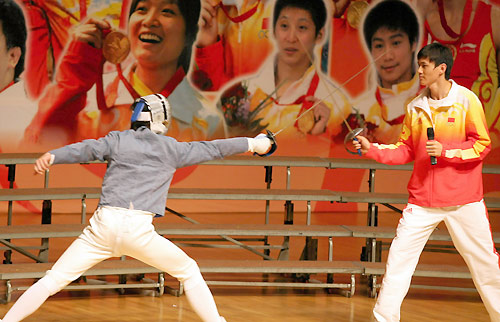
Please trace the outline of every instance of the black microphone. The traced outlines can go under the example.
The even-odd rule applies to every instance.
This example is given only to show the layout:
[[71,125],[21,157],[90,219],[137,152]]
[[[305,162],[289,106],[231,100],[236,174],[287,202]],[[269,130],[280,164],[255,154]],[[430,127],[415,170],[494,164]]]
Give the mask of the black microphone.
[[[434,131],[433,127],[428,127],[427,130],[427,134],[428,140],[434,140]],[[437,164],[437,160],[435,156],[430,156],[431,164],[431,165],[435,165]]]

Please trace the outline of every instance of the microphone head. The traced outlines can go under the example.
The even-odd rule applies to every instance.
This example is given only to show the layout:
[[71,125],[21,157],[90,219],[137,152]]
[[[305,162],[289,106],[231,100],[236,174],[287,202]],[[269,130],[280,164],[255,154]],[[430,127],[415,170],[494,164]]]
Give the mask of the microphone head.
[[428,140],[434,140],[434,131],[433,127],[428,127],[427,130],[427,134]]

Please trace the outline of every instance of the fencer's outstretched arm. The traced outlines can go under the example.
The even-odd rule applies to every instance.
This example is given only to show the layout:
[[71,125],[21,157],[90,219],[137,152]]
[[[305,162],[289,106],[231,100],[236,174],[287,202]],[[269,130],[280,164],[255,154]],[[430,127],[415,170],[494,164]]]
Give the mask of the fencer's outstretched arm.
[[[221,158],[230,154],[246,152],[254,152],[262,155],[267,153],[271,149],[272,143],[270,139],[264,134],[260,134],[254,138],[241,138],[235,139],[217,140],[209,142],[194,142],[188,143],[184,142],[179,144],[185,147],[185,154],[181,154],[184,164],[181,166],[186,166],[186,163],[197,163],[201,162],[199,158],[200,153],[199,149],[201,145],[205,151],[213,150],[209,153],[205,153],[205,159],[210,160],[216,158]],[[104,160],[109,153],[109,144],[105,144],[105,139],[102,138],[98,140],[86,140],[82,142],[70,145],[54,151],[65,149],[64,157],[56,163],[75,163],[96,160]],[[36,160],[34,168],[35,173],[42,174],[54,163],[54,154],[47,152]],[[229,141],[246,140],[248,145],[246,150],[242,150],[227,148],[225,142]],[[190,161],[189,154],[197,155],[199,157]],[[108,135],[114,136],[116,134],[112,132]]]
[[178,142],[171,138],[167,138],[176,145],[175,162],[175,168],[179,168],[189,166],[216,159],[220,159],[232,155],[248,152],[254,152],[260,154],[265,154],[271,149],[272,143],[270,139],[264,134],[260,134],[254,138],[250,138],[240,137],[207,141],[183,142]]

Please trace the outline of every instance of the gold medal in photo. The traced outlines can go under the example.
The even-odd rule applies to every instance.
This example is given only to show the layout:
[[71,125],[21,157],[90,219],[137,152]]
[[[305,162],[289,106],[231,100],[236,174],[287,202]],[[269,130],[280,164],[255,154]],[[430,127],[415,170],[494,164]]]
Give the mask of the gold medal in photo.
[[114,64],[118,64],[124,61],[128,55],[130,51],[130,44],[129,40],[126,35],[120,32],[116,31],[111,31],[105,38],[103,42],[103,55],[107,61]]
[[300,117],[297,121],[297,126],[300,132],[305,133],[309,133],[313,128],[315,124],[314,114],[315,113],[311,110],[300,115]]
[[354,1],[352,2],[351,2],[347,10],[346,15],[347,21],[352,28],[358,29],[361,20],[366,10],[369,5],[367,1]]

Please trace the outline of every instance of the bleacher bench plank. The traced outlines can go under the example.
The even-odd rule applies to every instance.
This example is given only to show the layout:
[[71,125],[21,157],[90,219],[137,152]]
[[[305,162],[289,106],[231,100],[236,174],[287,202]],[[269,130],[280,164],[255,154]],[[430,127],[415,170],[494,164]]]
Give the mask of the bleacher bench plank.
[[402,193],[388,193],[366,192],[361,192],[341,191],[343,192],[338,192],[341,196],[341,202],[367,203],[377,203],[400,204],[406,204],[408,200],[408,194]]
[[63,200],[80,199],[84,198],[89,199],[98,199],[100,196],[101,188],[91,187],[67,187],[65,188],[31,188],[9,189],[0,189],[0,201],[38,200]]
[[[447,278],[470,279],[471,275],[468,269],[465,265],[454,265],[432,264],[418,264],[414,272],[413,277]],[[369,284],[369,294],[371,297],[375,297],[378,289],[381,285],[377,281],[377,277],[385,274],[385,269],[386,263],[380,262],[363,262],[364,274],[370,277],[371,281]],[[476,289],[470,288],[466,288],[451,286],[427,285],[417,284],[414,282],[409,286],[413,288],[438,289],[468,291],[473,291]]]
[[338,158],[329,158],[330,162],[329,169],[346,169],[383,170],[402,170],[411,171],[413,168],[413,163],[404,164],[400,165],[389,165],[377,162],[373,160],[369,159],[364,159],[358,158],[354,159]]
[[257,158],[253,156],[241,155],[235,155],[222,159],[207,161],[200,164],[205,165],[226,165],[249,166],[279,166],[310,167],[318,167],[329,168],[331,162],[328,158],[304,156],[272,156],[264,158]]
[[352,261],[271,261],[255,260],[197,260],[201,271],[204,273],[308,273],[312,274],[319,273],[339,273],[360,274],[364,271],[363,267]]
[[[154,225],[157,232],[163,235],[226,235],[249,236],[298,236],[327,237],[351,237],[353,232],[339,225],[295,225],[273,224],[200,224],[178,223],[155,223]],[[0,226],[0,239],[44,238],[63,237],[78,237],[87,224],[51,224],[49,225],[22,225]]]
[[[260,158],[248,155],[234,155],[223,159],[213,160],[202,163],[202,165],[227,165],[250,166],[281,166],[314,167],[323,167],[331,169],[348,168],[346,169],[399,170],[411,171],[413,168],[413,163],[398,165],[389,165],[377,162],[373,160],[364,158],[328,158],[308,156],[277,156],[273,155],[265,158]],[[32,164],[44,153],[0,153],[0,164]],[[500,174],[500,165],[494,164],[483,164],[483,173]],[[98,160],[91,163],[103,163]]]
[[[428,277],[451,278],[460,278],[465,279],[472,278],[468,269],[465,265],[453,265],[431,264],[418,264],[414,273],[413,276]],[[369,275],[381,275],[385,274],[385,267],[386,263],[378,262],[363,262],[364,274]]]
[[87,225],[85,224],[48,224],[44,225],[20,225],[0,226],[0,239],[17,239],[40,238],[67,237],[75,237],[80,235],[83,230]]
[[26,164],[34,164],[35,162],[43,153],[0,153],[0,164],[5,165]]
[[284,200],[307,201],[340,201],[340,195],[330,190],[312,190],[290,189],[217,189],[195,188],[171,188],[169,191],[168,198],[175,199],[199,199],[222,200]]
[[[223,200],[283,200],[306,201],[318,201],[366,203],[395,204],[406,204],[408,199],[408,194],[404,193],[388,193],[366,192],[340,191],[335,191],[324,189],[309,190],[295,189],[217,189],[195,188],[171,188],[169,192],[168,198],[173,199]],[[67,188],[31,188],[9,189],[0,189],[0,201],[39,200],[59,200],[82,199],[98,199],[100,196],[101,189],[94,187],[72,187]],[[500,197],[486,195],[484,199],[488,208],[500,208]]]
[[[395,237],[396,231],[396,227],[378,226],[358,226],[346,225],[342,227],[344,227],[348,230],[352,232],[352,237],[369,238],[374,238],[391,239]],[[445,230],[435,230],[429,238],[429,240],[436,241],[452,241],[450,234]],[[493,232],[493,239],[495,243],[500,243],[500,232]]]
[[[137,260],[113,260],[109,259],[99,263],[84,273],[82,276],[105,275],[137,274],[158,273],[161,271],[151,266],[145,264]],[[6,280],[11,279],[39,278],[44,276],[46,271],[50,269],[54,263],[30,263],[26,264],[18,264],[0,265],[0,279]]]
[[[274,261],[252,260],[197,260],[200,270],[204,273],[316,273],[347,273],[373,275],[383,275],[385,271],[385,263],[379,262],[333,261]],[[120,260],[110,260],[99,263],[84,273],[83,276],[104,275],[113,275],[146,273],[160,273],[160,270],[134,259]],[[43,277],[46,271],[52,267],[53,263],[30,263],[26,264],[18,264],[0,265],[0,280],[38,278]],[[467,266],[418,264],[414,276],[458,278],[471,278]]]
[[292,236],[331,237],[350,237],[352,233],[340,225],[295,225],[273,224],[181,224],[157,223],[155,226],[157,232],[163,235],[222,235],[245,236]]
[[[391,204],[407,204],[408,200],[408,193],[387,193],[367,192],[335,191],[341,198],[340,202],[347,203],[347,202],[362,203],[368,203]],[[500,208],[500,197],[485,195],[484,198],[485,203],[488,208]]]
[[[193,199],[216,200],[284,200],[307,201],[340,201],[341,197],[336,192],[328,190],[275,189],[217,189],[195,188],[170,188],[168,198],[173,199]],[[0,189],[0,201],[37,200],[53,200],[86,199],[98,199],[100,196],[101,189],[94,187],[75,187],[71,188],[31,188],[9,189]]]
[[[273,224],[202,224],[180,223],[164,223],[154,223],[155,228],[158,233],[164,235],[221,235],[244,236],[276,236],[345,237],[372,238],[391,239],[395,237],[396,227],[380,226],[342,225],[295,225]],[[0,239],[56,238],[59,237],[78,237],[87,224],[51,224],[49,225],[22,225],[0,226]],[[451,237],[446,230],[436,230],[431,235],[429,240],[440,241],[451,241]],[[495,243],[500,243],[500,232],[493,232],[493,238]]]
[[[253,260],[197,260],[200,270],[204,273],[309,273],[347,273],[360,274],[364,272],[363,267],[356,262],[346,261],[275,261]],[[84,273],[82,276],[136,274],[161,273],[161,271],[140,261],[134,259],[120,260],[109,259],[99,263]],[[0,280],[39,278],[44,276],[46,271],[50,269],[54,263],[30,263],[26,264],[18,264],[0,265]]]

